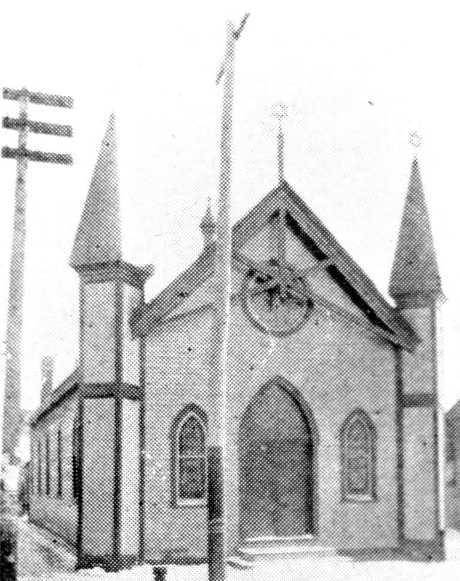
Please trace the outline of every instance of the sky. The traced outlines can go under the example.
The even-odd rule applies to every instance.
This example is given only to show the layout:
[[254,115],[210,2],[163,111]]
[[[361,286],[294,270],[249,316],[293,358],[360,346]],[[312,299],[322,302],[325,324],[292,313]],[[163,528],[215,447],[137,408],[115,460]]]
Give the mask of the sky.
[[[119,151],[124,257],[137,265],[154,264],[156,270],[146,289],[149,300],[194,259],[203,247],[199,224],[209,197],[215,209],[217,199],[221,88],[214,83],[224,52],[226,19],[251,14],[237,46],[234,125],[232,215],[235,222],[277,184],[276,147],[276,121],[270,112],[274,103],[284,101],[289,115],[285,121],[285,177],[388,299],[387,289],[413,154],[408,134],[416,129],[423,141],[418,153],[445,295],[443,350],[443,405],[447,410],[460,396],[458,356],[460,344],[460,273],[455,269],[459,211],[457,164],[460,130],[458,60],[457,2],[395,1],[249,2],[215,3],[199,2],[105,1],[56,2],[23,0],[19,3],[2,3],[2,20],[0,86],[73,96],[75,105],[72,110],[30,105],[30,119],[73,125],[74,138],[29,135],[29,148],[73,154],[73,166],[30,163],[27,178],[28,201],[23,350],[23,408],[34,409],[39,403],[41,357],[53,355],[57,383],[73,370],[78,354],[78,278],[68,264],[71,248],[103,134],[111,111],[116,114]],[[5,336],[16,163],[0,158],[0,337]],[[0,145],[16,146],[17,132],[0,128]],[[0,115],[17,116],[18,104],[13,101],[0,100]],[[5,349],[1,344],[0,383],[2,387]]]

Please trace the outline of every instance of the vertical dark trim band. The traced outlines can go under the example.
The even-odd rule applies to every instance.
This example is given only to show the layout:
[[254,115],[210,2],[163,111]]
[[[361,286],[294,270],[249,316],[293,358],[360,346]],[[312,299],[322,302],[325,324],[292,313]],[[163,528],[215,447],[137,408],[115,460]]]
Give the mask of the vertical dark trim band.
[[62,469],[62,428],[59,426],[57,433],[57,496],[62,498],[62,476],[63,478]]
[[84,347],[83,343],[85,314],[85,289],[84,284],[80,278],[79,299],[79,365],[80,371],[78,396],[77,419],[79,426],[77,434],[78,434],[77,481],[77,559],[76,569],[83,567],[83,489],[84,452],[83,445],[84,415],[83,397],[84,371]]
[[209,446],[208,451],[208,555],[209,579],[225,579],[225,565],[224,512],[223,483],[223,452],[221,446]]
[[396,407],[395,411],[396,433],[396,468],[397,490],[397,527],[398,541],[400,546],[404,543],[404,452],[403,445],[404,441],[403,424],[403,389],[402,348],[398,345],[394,345],[395,361],[395,385]]
[[115,414],[114,437],[114,478],[113,533],[113,563],[115,571],[119,570],[120,566],[121,548],[121,497],[122,475],[122,407],[121,388],[123,379],[122,375],[123,371],[122,366],[122,346],[123,304],[123,289],[121,281],[115,281],[115,288],[115,386],[116,390],[115,395]]
[[[83,561],[83,476],[83,456],[84,452],[83,445],[84,410],[82,390],[80,388],[78,398],[78,404],[76,417],[77,425],[77,433],[78,445],[76,485],[77,495],[76,493],[77,507],[77,569],[82,567]],[[81,381],[83,378],[83,372],[81,369]]]
[[146,447],[146,380],[146,371],[145,367],[146,355],[146,339],[144,335],[139,336],[139,346],[140,378],[139,376],[141,393],[140,404],[140,427],[139,452],[140,456],[139,491],[139,562],[142,563],[145,561],[145,522],[146,500],[145,479]]
[[45,436],[45,451],[46,465],[45,480],[45,484],[46,496],[51,496],[51,478],[50,455],[50,434],[48,431]]
[[439,455],[440,451],[439,446],[440,441],[439,436],[439,405],[438,382],[438,356],[439,352],[438,347],[438,330],[437,326],[438,312],[436,303],[430,307],[431,321],[432,354],[433,368],[433,391],[434,395],[433,418],[433,425],[434,453],[433,457],[434,461],[434,472],[435,480],[434,484],[435,500],[435,539],[439,544],[439,551],[444,559],[444,550],[443,531],[441,528],[441,523],[440,504],[441,500],[440,481],[440,462]]

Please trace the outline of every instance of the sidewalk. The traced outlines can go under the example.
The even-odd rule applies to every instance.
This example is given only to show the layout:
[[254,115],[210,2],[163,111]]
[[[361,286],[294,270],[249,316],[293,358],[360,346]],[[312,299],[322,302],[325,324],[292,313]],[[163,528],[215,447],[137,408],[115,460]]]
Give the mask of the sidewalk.
[[[344,560],[339,558],[321,558],[304,561],[300,560],[269,562],[252,570],[239,570],[228,566],[227,573],[227,581],[277,581],[284,579],[291,581],[307,581],[311,579],[324,581],[460,581],[460,532],[449,530],[446,537],[447,561],[432,563],[422,562],[388,561],[357,562]],[[21,532],[19,562],[19,580],[24,581],[37,581],[37,577],[44,581],[126,581],[153,581],[152,565],[145,565],[117,573],[106,573],[100,569],[74,571],[75,556],[71,550],[50,534],[22,520],[20,527]],[[207,565],[181,566],[167,566],[167,581],[207,581]]]
[[49,579],[57,574],[64,574],[68,575],[74,573],[76,558],[75,552],[57,536],[28,522],[26,518],[20,516],[17,521],[18,536],[17,543],[17,573],[18,579],[35,578]]

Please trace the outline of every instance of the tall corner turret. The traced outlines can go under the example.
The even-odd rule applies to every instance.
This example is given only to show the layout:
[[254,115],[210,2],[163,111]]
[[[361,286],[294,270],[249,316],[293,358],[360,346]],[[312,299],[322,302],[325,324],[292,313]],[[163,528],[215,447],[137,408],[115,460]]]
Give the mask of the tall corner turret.
[[[144,284],[152,273],[152,268],[140,268],[123,260],[121,217],[115,123],[115,116],[111,115],[104,136],[73,247],[70,264],[80,276],[80,401],[79,408],[82,444],[81,449],[81,479],[78,503],[77,568],[100,566],[109,571],[117,571],[138,562],[142,551],[141,478],[142,407],[141,339],[134,337],[130,327],[131,314],[144,304]],[[132,491],[129,495],[121,493],[127,487]]]
[[401,436],[400,458],[398,462],[399,514],[398,536],[400,544],[409,555],[420,554],[431,560],[441,560],[445,558],[444,538],[445,528],[444,518],[443,461],[443,416],[440,404],[441,335],[440,308],[444,299],[428,211],[424,195],[418,159],[414,156],[391,277],[389,291],[395,301],[397,311],[411,326],[419,340],[412,352],[397,348],[397,420]]

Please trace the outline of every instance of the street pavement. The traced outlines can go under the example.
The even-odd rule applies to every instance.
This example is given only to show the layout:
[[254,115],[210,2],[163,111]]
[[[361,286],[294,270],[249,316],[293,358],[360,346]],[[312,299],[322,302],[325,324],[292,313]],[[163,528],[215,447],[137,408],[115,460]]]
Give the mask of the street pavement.
[[[443,562],[421,562],[387,561],[360,562],[338,558],[319,558],[308,560],[286,560],[261,564],[251,570],[239,570],[231,567],[227,567],[227,581],[277,581],[284,579],[291,581],[307,581],[311,579],[324,581],[460,581],[460,532],[449,530],[446,536],[447,559]],[[24,518],[19,520],[18,563],[18,579],[24,581],[107,581],[154,581],[153,568],[148,564],[117,573],[106,573],[99,568],[75,572],[75,552],[55,536],[29,523]],[[166,581],[207,581],[207,566],[176,566],[167,567]]]

